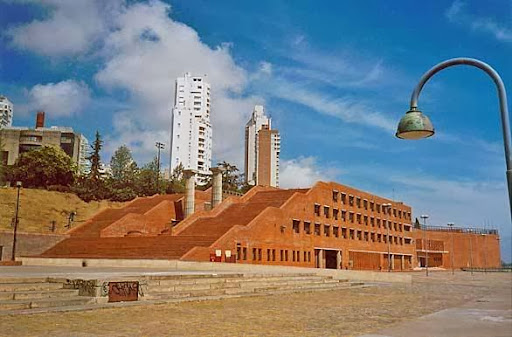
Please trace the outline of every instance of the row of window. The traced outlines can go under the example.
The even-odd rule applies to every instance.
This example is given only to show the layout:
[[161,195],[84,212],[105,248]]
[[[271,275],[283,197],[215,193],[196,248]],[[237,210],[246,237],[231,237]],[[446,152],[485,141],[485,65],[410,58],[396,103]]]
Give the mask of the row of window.
[[[390,224],[390,229],[393,229],[397,231],[410,231],[411,225],[407,224],[403,224],[395,222],[390,221],[385,219],[376,218],[372,216],[364,215],[357,213],[357,214],[351,211],[341,210],[341,212],[337,209],[333,209],[333,214],[332,218],[335,220],[340,220],[344,222],[348,222],[362,224],[368,226],[381,228],[381,223],[383,228],[387,228],[387,224]],[[324,214],[326,218],[330,218],[330,206],[324,206]],[[320,205],[315,204],[314,212],[316,216],[320,216]]]
[[[363,208],[370,211],[380,213],[386,213],[385,209],[382,205],[371,200],[363,199],[360,197],[355,197],[352,195],[337,191],[338,190],[332,190],[332,198],[334,202],[338,202],[338,199],[343,205],[356,206],[359,208]],[[395,217],[402,219],[411,220],[411,213],[404,211],[400,209],[392,208],[387,208],[387,213]]]
[[[279,256],[276,255],[276,249],[266,249],[266,262],[275,262],[278,257],[281,262],[285,261],[298,262],[311,262],[311,251],[289,250],[284,249],[279,250]],[[248,248],[246,247],[237,246],[237,260],[248,260]],[[263,250],[260,248],[252,248],[252,253],[251,255],[252,261],[263,261]]]
[[[313,234],[317,236],[333,237],[347,239],[366,241],[388,243],[388,235],[381,233],[371,232],[355,229],[348,229],[344,227],[340,229],[338,226],[333,226],[326,224],[314,223]],[[405,238],[398,236],[394,236],[390,235],[389,238],[391,244],[396,244],[400,245],[413,243],[411,238]],[[312,234],[311,222],[303,221],[303,233],[308,235]],[[296,234],[300,234],[300,220],[293,220],[292,225],[292,232]]]

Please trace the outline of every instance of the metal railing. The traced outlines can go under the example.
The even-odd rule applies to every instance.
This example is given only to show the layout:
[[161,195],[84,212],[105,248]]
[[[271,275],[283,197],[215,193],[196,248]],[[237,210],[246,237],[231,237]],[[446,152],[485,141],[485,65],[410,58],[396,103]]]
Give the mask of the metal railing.
[[419,229],[428,231],[447,232],[465,233],[478,234],[489,234],[498,235],[498,230],[496,229],[485,229],[481,228],[463,227],[436,226],[430,225],[425,226],[421,224]]

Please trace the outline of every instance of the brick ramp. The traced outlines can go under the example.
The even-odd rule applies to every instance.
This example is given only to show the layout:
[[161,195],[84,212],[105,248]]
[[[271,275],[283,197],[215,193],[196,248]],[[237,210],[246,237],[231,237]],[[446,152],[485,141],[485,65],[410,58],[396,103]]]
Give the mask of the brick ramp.
[[[244,202],[231,205],[215,217],[205,218],[199,218],[176,236],[164,235],[149,237],[145,236],[129,237],[99,237],[99,232],[110,224],[114,215],[119,216],[128,214],[131,210],[125,209],[99,214],[90,225],[85,225],[73,233],[72,237],[63,241],[40,255],[42,257],[57,258],[61,257],[78,258],[110,258],[161,259],[179,259],[195,247],[208,247],[220,238],[234,226],[244,226],[248,224],[267,207],[281,207],[295,192],[304,190],[274,190],[272,191],[260,191]],[[164,195],[152,198],[138,200],[126,208],[144,210],[152,208],[163,200]]]

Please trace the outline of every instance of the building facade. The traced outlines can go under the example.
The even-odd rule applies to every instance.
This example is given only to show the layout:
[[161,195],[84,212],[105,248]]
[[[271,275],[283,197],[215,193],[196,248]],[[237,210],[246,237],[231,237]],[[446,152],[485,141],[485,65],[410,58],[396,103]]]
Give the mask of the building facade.
[[36,128],[22,127],[7,127],[0,130],[0,134],[3,142],[3,159],[6,165],[14,165],[19,155],[26,152],[45,146],[59,146],[65,153],[69,155],[78,166],[81,173],[85,173],[88,166],[86,158],[87,157],[88,141],[82,134],[75,132],[71,127],[44,127],[44,112],[37,112]]
[[250,185],[259,185],[277,187],[279,186],[279,167],[280,145],[280,138],[278,130],[271,129],[271,119],[265,115],[264,107],[260,105],[256,105],[253,111],[250,119],[247,123],[245,129],[245,169],[244,171],[246,183]]
[[8,127],[12,126],[13,114],[13,105],[5,96],[1,95],[0,96],[0,129],[6,127]]
[[210,86],[204,77],[193,76],[188,72],[182,77],[177,78],[175,88],[174,106],[172,110],[172,120],[170,162],[171,173],[178,166],[182,164],[185,169],[191,169],[197,171],[199,178],[199,182],[204,181],[204,177],[211,175],[210,170],[212,158],[212,127],[210,122],[211,110]]

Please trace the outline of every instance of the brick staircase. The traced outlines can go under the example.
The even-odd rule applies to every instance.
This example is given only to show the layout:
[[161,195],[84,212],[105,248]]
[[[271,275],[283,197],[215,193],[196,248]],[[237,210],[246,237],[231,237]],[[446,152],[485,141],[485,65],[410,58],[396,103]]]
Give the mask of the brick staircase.
[[91,302],[92,298],[89,297],[79,296],[79,290],[71,289],[65,289],[62,280],[54,280],[47,278],[4,278],[0,280],[0,314],[11,314],[41,310],[45,311],[50,308],[59,308],[85,305]]
[[232,204],[215,217],[200,217],[191,223],[183,230],[174,236],[168,235],[128,237],[100,237],[101,231],[118,219],[130,213],[148,211],[170,196],[160,196],[135,200],[123,209],[104,211],[93,218],[87,223],[70,233],[71,237],[63,241],[40,255],[41,257],[98,258],[124,258],[179,259],[195,247],[208,247],[234,226],[246,226],[267,207],[281,207],[294,193],[306,190],[291,190],[269,190],[259,191],[243,202]]
[[319,276],[313,273],[304,273],[300,274],[237,274],[160,276],[156,276],[147,280],[147,288],[143,300],[177,300],[201,300],[248,296],[252,296],[301,292],[337,290],[366,286],[360,282],[349,282],[345,280],[338,280],[325,276]]

